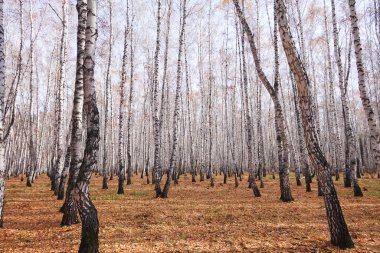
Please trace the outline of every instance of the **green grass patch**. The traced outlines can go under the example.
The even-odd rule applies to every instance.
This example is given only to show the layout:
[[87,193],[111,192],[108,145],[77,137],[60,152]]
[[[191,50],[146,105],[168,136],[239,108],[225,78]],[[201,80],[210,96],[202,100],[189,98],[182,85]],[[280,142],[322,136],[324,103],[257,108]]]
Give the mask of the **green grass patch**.
[[22,243],[28,243],[32,242],[32,239],[26,236],[19,236],[16,240],[17,242]]
[[108,200],[113,201],[121,199],[125,196],[121,194],[117,194],[116,192],[111,192],[109,193],[102,194],[96,195],[92,195],[92,199],[95,200]]
[[139,198],[140,197],[144,197],[149,196],[150,193],[146,191],[137,191],[134,190],[128,195],[132,195],[131,196]]

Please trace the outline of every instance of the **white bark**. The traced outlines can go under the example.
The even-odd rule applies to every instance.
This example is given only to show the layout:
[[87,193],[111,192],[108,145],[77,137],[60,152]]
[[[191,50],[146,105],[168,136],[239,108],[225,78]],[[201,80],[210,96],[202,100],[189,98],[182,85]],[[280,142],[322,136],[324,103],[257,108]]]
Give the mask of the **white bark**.
[[5,64],[4,31],[4,1],[0,0],[0,228],[3,227],[3,215],[4,207],[5,185],[5,151],[4,130],[4,111],[5,89]]
[[354,44],[354,48],[356,59],[356,64],[358,75],[359,86],[360,96],[364,109],[367,118],[368,126],[370,133],[370,141],[372,150],[375,160],[375,164],[380,174],[380,137],[379,130],[377,126],[375,117],[374,113],[368,93],[366,85],[366,76],[362,53],[362,48],[359,29],[358,22],[355,5],[356,0],[348,0],[350,12],[351,28]]

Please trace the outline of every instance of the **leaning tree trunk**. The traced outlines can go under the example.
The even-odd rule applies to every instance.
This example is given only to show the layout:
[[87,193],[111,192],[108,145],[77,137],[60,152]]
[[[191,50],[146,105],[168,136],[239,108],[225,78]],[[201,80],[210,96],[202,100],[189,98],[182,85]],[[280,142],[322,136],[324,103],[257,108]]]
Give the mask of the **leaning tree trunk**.
[[[278,58],[277,35],[277,27],[275,24],[274,35],[275,57],[275,79],[273,87],[270,83],[261,67],[260,61],[254,38],[254,35],[249,26],[240,7],[238,0],[233,0],[237,14],[244,30],[247,35],[254,61],[257,73],[261,81],[269,93],[274,104],[275,112],[275,118],[276,138],[278,149],[278,155],[280,178],[280,185],[281,195],[280,199],[285,202],[292,201],[293,199],[291,192],[289,176],[289,164],[288,160],[289,158],[287,141],[287,137],[285,131],[285,121],[281,105],[278,98],[279,84],[279,76],[278,69],[279,63]],[[247,98],[245,103],[248,103]]]
[[[170,159],[169,164],[169,170],[167,174],[167,179],[163,190],[161,194],[161,198],[168,198],[168,193],[173,175],[174,167],[176,163],[176,152],[178,144],[178,139],[177,135],[178,131],[179,109],[180,105],[181,81],[182,73],[182,60],[183,44],[186,21],[186,0],[182,2],[181,31],[180,29],[179,44],[177,64],[176,90],[174,107],[173,122],[172,146]],[[179,162],[177,166],[179,166]]]
[[297,128],[298,142],[300,158],[300,163],[302,167],[302,172],[305,178],[306,192],[311,192],[311,185],[310,187],[311,180],[311,176],[308,159],[305,148],[305,146],[306,148],[304,135],[303,131],[302,126],[299,109],[299,105],[296,86],[294,82],[293,74],[291,73],[290,72],[291,77],[291,81],[293,93],[294,106],[295,110],[296,122]]
[[97,19],[96,0],[88,0],[88,5],[86,31],[86,39],[83,69],[84,84],[83,88],[84,92],[84,111],[86,115],[86,119],[87,133],[83,161],[80,168],[76,184],[74,190],[74,198],[78,208],[82,223],[82,228],[81,243],[79,248],[79,252],[88,253],[97,253],[99,246],[98,236],[99,230],[99,223],[96,209],[90,198],[89,191],[89,187],[91,176],[96,168],[97,164],[99,148],[99,113],[97,104],[95,83],[94,80],[95,54],[95,49],[97,33],[96,17]]
[[[352,180],[354,191],[354,196],[363,196],[361,189],[359,185],[356,173],[357,165],[357,161],[358,155],[356,143],[350,119],[350,110],[348,104],[347,86],[344,82],[343,73],[343,69],[341,59],[341,53],[339,45],[338,32],[336,19],[335,8],[335,4],[334,0],[331,0],[332,11],[333,29],[334,51],[338,69],[339,86],[341,94],[341,100],[343,112],[344,125],[346,144],[348,151],[345,155],[348,162],[349,169],[349,173],[346,173],[344,180],[345,186],[349,186]],[[351,47],[348,49],[351,50]]]
[[283,0],[275,0],[275,15],[277,19],[283,46],[289,66],[294,75],[297,86],[303,126],[308,153],[313,166],[316,168],[320,183],[321,183],[331,237],[331,241],[333,245],[337,245],[341,248],[353,248],[354,244],[350,236],[338,198],[330,173],[330,167],[321,149],[317,135],[314,118],[312,114],[312,104],[310,90],[310,83],[308,77],[301,60],[297,52],[290,30],[285,3]]
[[360,96],[364,109],[367,118],[368,126],[370,133],[370,139],[371,147],[375,160],[376,169],[380,172],[380,136],[379,131],[377,127],[374,113],[368,93],[365,81],[365,70],[364,63],[362,57],[362,49],[357,16],[356,11],[355,4],[356,0],[348,0],[350,11],[351,28],[353,37],[356,60],[356,63],[358,75]]
[[244,33],[242,30],[241,39],[241,46],[242,66],[243,78],[242,82],[243,88],[242,86],[242,91],[244,91],[244,98],[241,98],[245,105],[245,116],[246,118],[245,122],[247,134],[247,140],[246,138],[247,145],[248,159],[249,183],[255,197],[260,197],[261,195],[256,183],[255,176],[255,172],[253,166],[253,157],[252,144],[253,140],[252,125],[252,121],[249,108],[248,93],[248,83],[247,70],[245,56],[245,44]]
[[[345,150],[349,151],[345,153],[345,162],[344,185],[346,187],[351,187],[351,176],[350,169],[354,168],[350,165],[350,152],[348,144],[352,142],[348,138],[352,135],[352,129],[350,121],[350,113],[348,105],[348,101],[347,90],[344,84],[343,75],[343,69],[341,59],[341,51],[339,45],[338,36],[338,32],[336,19],[335,8],[335,4],[334,0],[331,0],[333,31],[334,50],[335,58],[338,69],[339,88],[340,88],[342,108],[344,123],[345,139]],[[349,56],[351,51],[349,50]],[[355,154],[351,154],[351,156]],[[356,164],[356,160],[354,163]],[[353,151],[355,150],[350,149]]]

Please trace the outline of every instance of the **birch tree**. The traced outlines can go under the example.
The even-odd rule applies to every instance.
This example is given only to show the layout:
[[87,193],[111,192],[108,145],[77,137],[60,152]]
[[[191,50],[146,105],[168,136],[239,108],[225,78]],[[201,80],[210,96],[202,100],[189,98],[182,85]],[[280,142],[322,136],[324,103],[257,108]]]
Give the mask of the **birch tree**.
[[[132,131],[131,127],[133,111],[133,104],[134,82],[134,55],[133,32],[133,19],[133,12],[131,17],[132,21],[130,21],[129,12],[129,1],[127,1],[127,25],[130,29],[130,80],[129,99],[128,106],[127,129],[127,143],[126,152],[128,161],[127,166],[127,185],[130,185],[132,182],[131,178],[132,176],[132,157],[131,153],[132,147],[131,148],[132,140],[131,142],[132,135]],[[132,9],[133,11],[133,7],[132,5]]]
[[157,0],[157,22],[156,41],[154,57],[153,78],[152,84],[153,86],[153,122],[154,144],[154,156],[153,173],[154,177],[155,189],[156,197],[160,197],[162,193],[160,183],[161,183],[162,169],[160,153],[161,136],[160,131],[160,123],[158,113],[158,78],[159,62],[160,42],[161,20],[161,0]]
[[[78,252],[86,252],[97,253],[99,246],[98,236],[99,230],[99,223],[96,209],[90,198],[89,191],[89,186],[91,177],[97,165],[99,148],[99,142],[100,138],[99,131],[99,113],[96,94],[94,78],[95,58],[95,50],[97,35],[97,11],[96,0],[88,0],[85,36],[85,47],[83,67],[83,71],[84,111],[86,115],[86,125],[87,129],[84,153],[83,160],[79,169],[78,176],[74,190],[74,198],[78,209],[82,224],[82,228],[81,243]],[[81,4],[79,0],[77,5]]]
[[301,59],[296,49],[289,25],[286,7],[283,0],[275,0],[275,16],[278,23],[282,43],[290,69],[294,75],[298,90],[298,94],[303,125],[308,153],[313,166],[316,168],[319,181],[320,181],[324,199],[332,244],[344,248],[353,248],[354,244],[349,233],[338,198],[330,173],[330,167],[320,147],[319,139],[317,135],[316,127],[313,115],[311,113],[312,101],[309,87],[311,85],[307,74],[305,70]]
[[353,38],[354,44],[354,49],[356,61],[356,65],[358,74],[358,81],[361,101],[365,112],[368,124],[370,135],[370,139],[371,147],[375,160],[376,169],[380,172],[380,136],[378,126],[377,127],[374,111],[372,107],[370,97],[369,97],[366,85],[366,79],[365,66],[363,60],[362,51],[362,47],[359,28],[358,24],[358,20],[356,12],[356,0],[348,0],[350,12],[351,30]]
[[353,181],[354,191],[354,196],[363,196],[357,180],[356,171],[358,154],[356,144],[350,119],[350,109],[348,105],[348,101],[347,86],[345,82],[344,82],[342,62],[341,61],[341,50],[339,44],[339,38],[337,24],[336,20],[335,5],[335,1],[331,0],[332,21],[333,27],[333,32],[334,50],[335,58],[338,70],[339,88],[340,88],[342,109],[344,121],[345,140],[348,152],[345,153],[347,164],[345,164],[346,168],[349,172],[345,174],[345,186],[350,185]]
[[110,167],[108,157],[108,147],[107,145],[109,141],[108,126],[109,125],[108,118],[110,102],[110,89],[111,84],[110,75],[112,55],[113,35],[113,30],[112,17],[113,13],[112,6],[112,1],[108,0],[109,10],[109,23],[110,27],[109,34],[109,42],[108,40],[109,46],[108,57],[106,77],[105,86],[105,99],[104,120],[104,124],[103,147],[103,178],[102,189],[108,189],[108,183],[107,185],[108,175],[108,168]]
[[74,189],[76,186],[78,176],[83,160],[83,147],[82,143],[83,121],[84,88],[84,66],[86,38],[87,11],[87,0],[78,0],[77,5],[78,16],[77,39],[77,45],[76,74],[73,106],[72,119],[71,146],[71,154],[69,174],[69,179],[66,194],[65,202],[62,208],[63,216],[61,223],[62,226],[75,224],[79,222],[77,215],[78,210],[76,202],[74,198]]
[[33,81],[34,71],[34,40],[33,35],[34,35],[33,12],[33,7],[32,0],[29,0],[29,8],[30,30],[30,57],[29,62],[30,60],[29,87],[29,93],[30,91],[29,98],[29,164],[27,170],[27,186],[30,187],[32,186],[33,174],[36,169],[37,165],[35,145],[34,136],[35,136],[34,132],[33,117],[33,85],[34,79]]
[[65,90],[66,59],[68,25],[68,4],[67,0],[62,0],[62,30],[60,50],[60,64],[58,90],[58,106],[57,129],[57,139],[58,137],[57,146],[57,166],[54,180],[55,180],[54,184],[55,190],[55,195],[58,195],[58,199],[63,199],[63,192],[58,191],[65,189],[60,186],[62,178],[62,174],[64,167],[65,160],[64,149],[64,115],[63,111]]
[[173,176],[174,168],[176,162],[178,141],[178,128],[180,100],[182,72],[182,60],[183,44],[185,29],[186,15],[186,0],[182,2],[181,26],[179,38],[179,43],[177,63],[177,68],[176,87],[173,118],[173,122],[172,129],[173,127],[172,140],[172,145],[170,158],[169,165],[169,170],[167,174],[167,179],[163,190],[161,194],[161,198],[167,198],[171,182]]
[[277,136],[276,136],[278,151],[278,155],[280,178],[281,200],[285,202],[292,201],[293,199],[291,193],[289,177],[289,164],[288,143],[285,131],[285,122],[282,107],[278,96],[279,86],[279,78],[278,65],[279,67],[277,40],[277,28],[276,23],[274,29],[275,64],[275,76],[274,85],[272,86],[262,69],[253,33],[248,24],[240,7],[238,0],[233,0],[237,14],[244,30],[248,38],[256,69],[258,76],[270,95],[275,107],[275,124]]
[[4,1],[0,0],[0,228],[4,227],[3,226],[4,199],[5,193],[5,167],[6,165],[5,156],[4,123],[4,113],[5,91],[5,56],[4,33]]
[[125,26],[124,35],[124,47],[122,63],[122,69],[120,85],[120,95],[119,118],[119,125],[118,148],[118,165],[119,169],[118,174],[119,172],[118,179],[118,189],[117,194],[124,194],[125,169],[124,150],[124,126],[125,104],[126,100],[125,95],[125,87],[127,76],[127,58],[128,42],[128,38],[129,28]]

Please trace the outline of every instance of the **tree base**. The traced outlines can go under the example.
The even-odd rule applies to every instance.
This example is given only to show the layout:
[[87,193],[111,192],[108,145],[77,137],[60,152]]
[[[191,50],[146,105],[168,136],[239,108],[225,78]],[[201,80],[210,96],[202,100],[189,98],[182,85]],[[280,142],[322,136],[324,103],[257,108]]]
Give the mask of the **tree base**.
[[120,177],[119,175],[118,185],[118,189],[117,194],[124,194],[124,187],[123,182],[124,184],[124,180],[121,175]]
[[121,195],[124,194],[124,189],[122,187],[118,187],[118,189],[117,194]]
[[107,177],[103,177],[102,185],[102,189],[108,189]]
[[63,200],[64,198],[64,189],[65,185],[66,177],[62,176],[60,182],[58,190],[57,199],[59,200]]
[[354,196],[357,197],[363,197],[363,194],[361,189],[359,185],[354,185]]
[[261,194],[258,188],[256,187],[258,186],[252,186],[252,190],[255,197],[261,197]]
[[30,177],[28,177],[27,180],[27,182],[26,186],[28,187],[32,187],[32,185]]
[[350,236],[348,235],[349,236],[344,236],[344,238],[341,238],[339,242],[334,242],[336,243],[332,242],[332,243],[334,246],[338,246],[339,248],[343,250],[346,249],[353,248],[355,247],[353,242]]
[[283,202],[290,202],[294,201],[294,200],[290,192],[285,193],[281,194],[280,200]]
[[310,183],[306,183],[306,192],[311,192],[311,187]]
[[63,210],[63,217],[60,225],[63,226],[68,226],[79,223],[79,220],[77,214],[77,208],[75,203],[74,202],[69,205],[67,204],[63,204],[65,205],[61,207],[65,210]]

